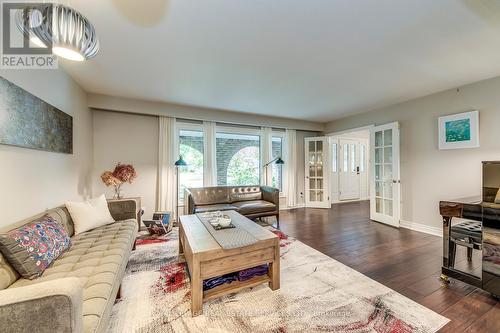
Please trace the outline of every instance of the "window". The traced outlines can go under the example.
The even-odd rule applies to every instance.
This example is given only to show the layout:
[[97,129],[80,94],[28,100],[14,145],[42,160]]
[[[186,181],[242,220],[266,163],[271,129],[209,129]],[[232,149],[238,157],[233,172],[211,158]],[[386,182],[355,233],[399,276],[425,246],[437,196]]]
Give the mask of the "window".
[[363,143],[361,146],[360,155],[360,172],[365,172],[365,167],[366,151],[366,147]]
[[344,144],[343,147],[343,170],[344,172],[348,172],[349,168],[348,166],[349,156],[349,146],[348,144]]
[[[279,165],[274,163],[271,164],[272,170],[272,187],[278,188],[283,193],[283,165]],[[272,136],[272,160],[279,157],[283,158],[283,137],[276,137]]]
[[217,175],[217,185],[256,185],[260,184],[260,136],[258,135],[217,132],[216,137],[216,153]]
[[336,173],[337,171],[338,173],[338,167],[337,163],[338,159],[338,147],[337,143],[333,143],[332,146],[332,171]]
[[179,168],[179,202],[182,203],[184,198],[184,189],[192,187],[203,187],[203,179],[204,161],[203,157],[204,149],[204,140],[202,131],[188,130],[179,130],[179,153],[186,162],[188,166]]
[[356,166],[356,144],[351,144],[351,172],[355,172],[357,171]]

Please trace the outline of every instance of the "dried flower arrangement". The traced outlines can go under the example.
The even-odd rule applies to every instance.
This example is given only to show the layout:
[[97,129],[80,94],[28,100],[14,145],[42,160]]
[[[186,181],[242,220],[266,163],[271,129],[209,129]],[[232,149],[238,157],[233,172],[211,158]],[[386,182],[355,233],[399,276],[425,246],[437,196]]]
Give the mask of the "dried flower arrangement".
[[129,164],[124,164],[118,163],[115,168],[113,172],[109,171],[105,171],[101,176],[101,179],[106,186],[114,186],[115,193],[113,198],[121,199],[121,185],[125,183],[132,183],[137,176],[137,174],[133,166]]

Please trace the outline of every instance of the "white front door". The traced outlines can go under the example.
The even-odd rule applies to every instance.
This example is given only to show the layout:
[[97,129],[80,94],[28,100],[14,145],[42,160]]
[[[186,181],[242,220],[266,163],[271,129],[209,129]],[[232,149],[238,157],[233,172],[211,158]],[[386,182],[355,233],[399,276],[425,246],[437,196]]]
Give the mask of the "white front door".
[[339,191],[339,200],[351,200],[360,199],[360,170],[359,166],[360,154],[360,143],[358,140],[346,139],[339,139],[340,151],[340,156]]
[[371,131],[371,155],[373,160],[370,178],[371,178],[370,195],[371,202],[370,219],[398,227],[399,227],[400,219],[400,162],[399,139],[399,124],[397,122],[374,127]]
[[328,160],[328,139],[325,137],[317,137],[313,138],[305,138],[305,201],[306,207],[325,208],[329,208],[330,204],[329,191],[328,187],[329,183]]

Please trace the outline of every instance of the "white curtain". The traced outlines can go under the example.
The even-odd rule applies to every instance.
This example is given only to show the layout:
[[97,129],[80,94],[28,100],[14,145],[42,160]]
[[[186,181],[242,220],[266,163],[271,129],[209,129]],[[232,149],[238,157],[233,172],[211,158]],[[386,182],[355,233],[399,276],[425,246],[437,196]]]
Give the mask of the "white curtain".
[[159,211],[169,211],[173,213],[175,219],[177,219],[176,212],[177,200],[176,177],[176,172],[174,164],[178,157],[178,149],[176,127],[176,122],[175,118],[165,117],[159,117],[159,141],[158,164],[157,209]]
[[[268,163],[272,160],[272,128],[268,127],[261,127],[262,136],[261,134],[262,146],[262,150],[261,154],[262,166]],[[261,181],[262,185],[266,185],[270,186],[272,183],[272,163],[266,167],[263,167]]]
[[209,121],[203,121],[204,143],[204,186],[217,186],[217,176],[216,153],[216,123]]
[[296,147],[297,143],[296,130],[288,129],[286,131],[286,159],[285,163],[286,167],[286,177],[285,179],[286,183],[285,187],[286,191],[287,205],[290,209],[296,206],[297,202],[296,175],[297,177],[297,149]]

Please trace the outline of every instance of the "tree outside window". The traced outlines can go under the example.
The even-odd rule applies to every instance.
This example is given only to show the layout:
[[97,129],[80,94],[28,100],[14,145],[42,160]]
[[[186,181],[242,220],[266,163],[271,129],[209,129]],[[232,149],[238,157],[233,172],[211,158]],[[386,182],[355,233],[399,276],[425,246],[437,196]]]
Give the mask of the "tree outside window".
[[201,131],[195,131],[181,130],[179,137],[179,153],[187,163],[187,166],[179,169],[179,202],[182,203],[184,198],[184,191],[186,188],[199,187],[203,187],[203,172],[204,166],[203,153],[204,149],[203,134]]

